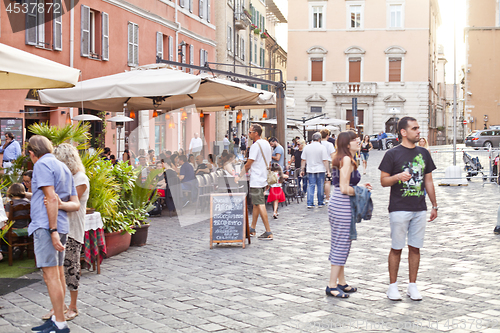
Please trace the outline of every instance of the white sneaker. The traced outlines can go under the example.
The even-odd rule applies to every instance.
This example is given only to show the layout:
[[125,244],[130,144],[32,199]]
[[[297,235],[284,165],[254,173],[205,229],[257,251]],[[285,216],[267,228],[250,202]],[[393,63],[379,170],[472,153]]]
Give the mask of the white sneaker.
[[415,301],[419,301],[422,300],[422,297],[417,288],[416,283],[409,283],[407,291],[407,294],[410,298],[411,299]]
[[389,285],[388,291],[387,292],[387,296],[390,300],[395,301],[401,301],[402,299],[402,298],[398,290],[397,283],[397,282],[394,283]]

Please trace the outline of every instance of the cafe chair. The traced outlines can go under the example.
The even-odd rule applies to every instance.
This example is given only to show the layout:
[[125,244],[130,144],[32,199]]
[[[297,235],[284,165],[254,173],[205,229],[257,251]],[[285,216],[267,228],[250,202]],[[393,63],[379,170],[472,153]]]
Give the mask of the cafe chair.
[[[23,253],[25,249],[28,254],[28,258],[32,256],[34,257],[34,244],[33,237],[28,235],[28,228],[23,228],[15,229],[11,227],[7,232],[6,237],[8,248],[8,262],[9,266],[13,266],[13,249],[16,247],[20,248],[21,252],[21,260],[23,257]],[[17,211],[27,211],[28,213],[23,215],[19,215],[10,219],[10,221],[14,221],[21,220],[30,219],[30,202],[19,205],[14,206],[12,204],[11,206],[12,211],[8,214],[11,216],[15,216]]]

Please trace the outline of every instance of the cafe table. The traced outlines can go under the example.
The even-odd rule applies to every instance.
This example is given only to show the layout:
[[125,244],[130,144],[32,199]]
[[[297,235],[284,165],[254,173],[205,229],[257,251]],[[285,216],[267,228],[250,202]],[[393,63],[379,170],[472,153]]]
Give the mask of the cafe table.
[[104,234],[103,227],[103,222],[101,216],[99,212],[95,212],[91,214],[86,214],[85,219],[85,232],[83,248],[83,258],[85,265],[89,267],[92,266],[95,271],[97,268],[97,274],[100,274],[100,265],[103,259],[103,253],[105,256],[107,252],[106,247]]

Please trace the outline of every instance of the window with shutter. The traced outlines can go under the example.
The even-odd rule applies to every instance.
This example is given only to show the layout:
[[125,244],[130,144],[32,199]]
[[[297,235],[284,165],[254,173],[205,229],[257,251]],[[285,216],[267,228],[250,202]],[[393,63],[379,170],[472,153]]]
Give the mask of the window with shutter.
[[[189,50],[189,57],[190,59],[189,64],[194,65],[194,46],[192,45],[190,45]],[[189,71],[192,75],[194,71],[191,67]]]
[[179,6],[181,7],[185,7],[185,0],[179,0]]
[[191,12],[192,14],[193,10],[193,0],[188,0],[189,2],[189,12]]
[[[34,14],[32,11],[28,10],[26,14],[26,21],[25,40],[26,44],[31,45],[37,45],[37,16],[36,11]],[[37,5],[37,0],[27,0],[28,8],[32,8]]]
[[210,1],[212,0],[206,0],[207,5],[206,18],[207,22],[210,22],[211,21],[210,17],[211,11],[211,5]]
[[156,35],[156,56],[160,58],[161,59],[163,59],[163,35],[161,32],[157,32]]
[[168,44],[169,56],[169,60],[171,61],[175,60],[174,59],[173,51],[174,53],[173,46],[173,38],[174,37],[170,36],[168,38]]
[[44,0],[38,0],[37,13],[37,45],[44,48],[48,46],[48,42],[46,45],[46,40],[45,36],[46,32],[45,27],[46,29],[45,22],[46,24],[45,17],[45,10],[38,10],[39,6],[43,6],[40,8],[44,9]]
[[401,63],[402,63],[401,59],[397,58],[390,58],[389,61],[389,82],[400,82],[401,80]]
[[[53,49],[59,51],[63,50],[62,49],[62,13],[58,14],[53,13]],[[59,8],[62,8],[62,1],[60,0],[54,0],[54,6],[59,6]]]
[[205,64],[204,55],[204,50],[202,49],[200,49],[200,65],[202,68]]
[[109,16],[107,13],[103,12],[101,13],[102,25],[102,60],[108,61],[109,59]]
[[139,65],[139,28],[137,24],[134,24],[134,63],[135,65]]
[[88,57],[90,54],[90,9],[88,6],[82,5],[81,8],[81,56]]
[[204,17],[204,0],[199,0],[199,16],[202,20]]
[[311,81],[323,81],[323,58],[314,58],[312,59],[311,60]]
[[241,48],[240,52],[240,56],[243,61],[245,61],[245,41],[243,37],[242,36],[240,43],[240,48]]
[[231,41],[232,29],[229,25],[227,28],[227,50],[230,51],[231,51],[231,43],[232,45]]

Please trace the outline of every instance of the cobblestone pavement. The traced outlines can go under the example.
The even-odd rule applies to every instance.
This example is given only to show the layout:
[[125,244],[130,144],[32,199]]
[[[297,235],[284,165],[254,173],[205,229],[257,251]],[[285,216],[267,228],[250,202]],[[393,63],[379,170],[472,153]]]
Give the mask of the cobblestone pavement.
[[[387,257],[390,246],[387,205],[390,190],[381,188],[377,168],[384,152],[371,152],[368,175],[362,179],[373,183],[374,219],[358,224],[358,240],[354,242],[345,270],[348,282],[360,289],[347,300],[324,296],[330,269],[328,259],[330,230],[326,209],[307,210],[305,201],[280,208],[279,220],[270,220],[275,239],[270,242],[254,240],[246,249],[236,246],[220,246],[209,250],[209,224],[204,222],[181,227],[177,219],[164,216],[152,219],[148,242],[144,247],[134,248],[104,261],[101,275],[86,271],[82,277],[79,300],[80,315],[69,324],[72,332],[313,332],[332,330],[339,332],[371,331],[416,332],[440,331],[457,332],[500,332],[500,270],[499,265],[500,237],[493,234],[499,200],[497,185],[482,186],[481,178],[475,178],[468,187],[436,187],[440,209],[438,219],[428,224],[419,273],[418,285],[423,296],[423,301],[415,302],[406,297],[400,302],[391,302],[385,295],[388,284]],[[28,332],[32,326],[41,322],[39,317],[51,307],[45,284],[41,281],[0,298],[0,333]],[[399,288],[403,295],[408,281],[407,250],[404,250],[400,271]],[[263,224],[259,221],[256,231],[263,232]],[[39,272],[28,277],[41,279]]]

